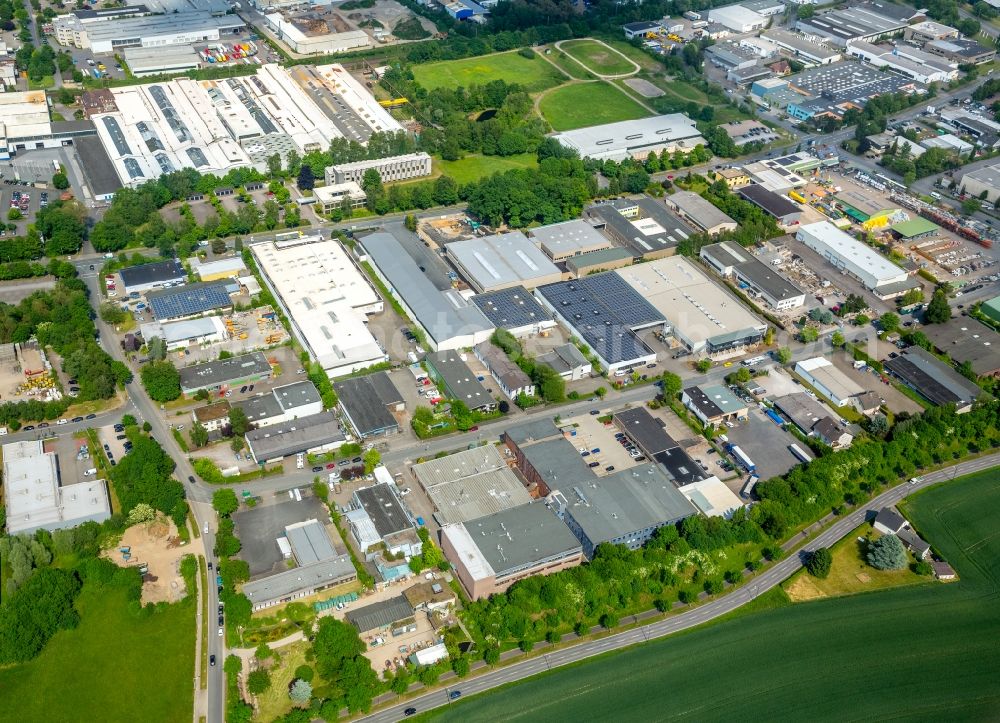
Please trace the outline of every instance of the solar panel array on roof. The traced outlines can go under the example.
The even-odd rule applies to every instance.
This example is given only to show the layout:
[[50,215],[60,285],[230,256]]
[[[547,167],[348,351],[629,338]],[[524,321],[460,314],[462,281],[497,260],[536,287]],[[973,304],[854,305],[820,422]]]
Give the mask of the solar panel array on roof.
[[522,286],[515,286],[489,293],[477,295],[471,298],[473,302],[494,326],[508,330],[536,324],[550,319],[550,315],[546,312],[532,295]]
[[159,320],[197,315],[212,310],[226,307],[232,304],[226,288],[227,282],[210,282],[153,291],[146,295],[155,318]]

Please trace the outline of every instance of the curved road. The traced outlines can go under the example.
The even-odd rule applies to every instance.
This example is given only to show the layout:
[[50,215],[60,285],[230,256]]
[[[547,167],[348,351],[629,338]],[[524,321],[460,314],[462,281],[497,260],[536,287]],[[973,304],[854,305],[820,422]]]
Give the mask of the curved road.
[[836,522],[813,539],[799,551],[788,556],[749,581],[742,587],[683,613],[603,638],[564,648],[502,667],[481,675],[380,710],[360,720],[385,723],[402,719],[407,708],[415,708],[420,712],[449,704],[448,691],[459,689],[466,695],[478,693],[549,670],[607,652],[670,635],[699,625],[734,611],[760,594],[777,586],[802,566],[801,552],[830,546],[850,533],[864,522],[869,512],[898,502],[915,491],[968,474],[1000,465],[1000,452],[988,456],[965,462],[925,475],[916,484],[904,483],[890,489]]

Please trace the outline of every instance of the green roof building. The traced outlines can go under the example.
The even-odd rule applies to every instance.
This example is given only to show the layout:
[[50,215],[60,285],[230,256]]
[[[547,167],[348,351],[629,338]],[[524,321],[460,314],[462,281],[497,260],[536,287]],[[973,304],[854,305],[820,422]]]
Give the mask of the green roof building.
[[1000,296],[997,296],[983,303],[980,308],[981,313],[995,322],[1000,323]]

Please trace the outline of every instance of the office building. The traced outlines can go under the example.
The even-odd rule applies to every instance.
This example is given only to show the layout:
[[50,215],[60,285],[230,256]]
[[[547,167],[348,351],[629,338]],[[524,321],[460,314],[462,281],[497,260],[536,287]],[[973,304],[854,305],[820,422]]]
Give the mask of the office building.
[[562,520],[540,501],[469,521],[444,525],[441,531],[442,550],[453,565],[455,572],[472,599],[476,600],[506,591],[512,584],[529,576],[550,574],[579,565],[583,560],[582,545]]
[[903,293],[907,287],[908,274],[869,246],[857,240],[828,222],[819,222],[799,227],[795,238],[821,255],[839,269],[855,277],[869,289],[878,295]]
[[220,360],[212,361],[181,368],[179,372],[182,391],[189,395],[203,389],[210,392],[223,391],[229,387],[252,383],[270,378],[272,371],[270,363],[261,351]]
[[932,21],[926,20],[909,26],[904,31],[904,40],[911,41],[921,44],[935,40],[956,39],[960,37],[959,31],[955,28]]
[[323,406],[319,392],[311,381],[305,380],[275,387],[271,390],[241,401],[235,402],[232,406],[243,410],[250,424],[259,429],[323,412]]
[[562,272],[519,230],[508,233],[457,241],[447,245],[446,252],[449,259],[463,277],[479,294],[517,286],[532,289],[540,285],[561,280]]
[[488,340],[479,344],[474,349],[475,355],[485,366],[506,396],[514,402],[521,395],[534,396],[536,391],[535,385],[525,372],[507,356],[505,352]]
[[701,196],[695,193],[687,191],[677,191],[664,199],[666,206],[676,212],[680,217],[700,231],[709,235],[714,235],[726,231],[735,231],[739,225],[730,217]]
[[297,233],[290,233],[291,238],[252,244],[250,248],[262,273],[262,278],[289,320],[292,332],[298,341],[323,368],[331,378],[345,375],[387,360],[388,356],[367,327],[366,315],[383,312],[384,302],[359,268],[355,266],[340,243],[335,240],[324,240],[322,236],[301,236]]
[[664,204],[646,195],[636,198],[620,198],[596,204],[584,210],[585,220],[602,231],[623,247],[631,252],[635,260],[649,260],[674,255],[678,244],[696,232],[669,212]]
[[126,295],[134,292],[143,293],[153,289],[178,285],[183,285],[187,280],[187,274],[179,259],[171,259],[162,261],[131,266],[123,268],[118,272]]
[[428,354],[424,361],[431,376],[448,399],[461,401],[471,410],[489,410],[496,406],[496,401],[482,385],[465,361],[465,355],[453,350],[444,350]]
[[557,263],[590,252],[611,248],[611,243],[590,224],[579,219],[543,226],[530,230],[531,238],[552,261]]
[[335,212],[362,208],[366,203],[367,195],[356,182],[348,182],[314,187],[313,194],[317,211],[324,215],[329,215]]
[[362,238],[361,243],[376,274],[415,324],[424,332],[432,349],[441,350],[468,348],[489,339],[495,328],[478,308],[453,289],[439,289],[420,268],[395,237],[388,233],[374,233]]
[[688,259],[681,257],[673,257],[612,272],[619,275],[641,297],[658,310],[673,336],[694,354],[716,355],[754,346],[762,341],[767,325],[751,313],[737,300],[710,280],[707,275]]
[[106,482],[102,479],[68,480],[61,479],[56,457],[53,452],[45,452],[41,440],[26,440],[2,445],[5,515],[7,534],[31,534],[40,529],[52,531],[76,526],[88,521],[102,522],[112,515]]
[[335,414],[329,411],[319,413],[276,424],[247,432],[246,437],[247,446],[255,463],[261,465],[300,453],[318,453],[336,449],[346,441]]
[[702,247],[700,251],[700,258],[723,277],[736,281],[744,292],[756,298],[763,299],[770,308],[781,311],[801,307],[805,301],[805,292],[779,273],[772,267],[759,260],[749,251],[732,242],[723,242]]
[[472,301],[493,326],[507,331],[517,338],[535,336],[548,329],[555,327],[556,323],[529,291],[522,286],[513,286],[492,292],[473,296]]
[[373,169],[378,171],[383,183],[415,179],[431,175],[432,171],[432,163],[431,158],[427,153],[420,152],[411,154],[332,165],[326,169],[326,184],[341,184],[349,182],[362,183],[366,170]]
[[404,401],[402,396],[387,373],[383,372],[345,379],[334,384],[334,389],[337,394],[341,411],[357,436],[362,439],[377,436],[387,436],[399,432],[399,423],[395,414],[404,410]]
[[666,149],[668,153],[692,151],[697,145],[707,145],[693,120],[680,113],[675,113],[636,120],[625,121],[577,129],[558,133],[554,136],[561,144],[578,152],[581,157],[615,160],[619,161],[629,157],[646,158],[650,152],[660,153]]

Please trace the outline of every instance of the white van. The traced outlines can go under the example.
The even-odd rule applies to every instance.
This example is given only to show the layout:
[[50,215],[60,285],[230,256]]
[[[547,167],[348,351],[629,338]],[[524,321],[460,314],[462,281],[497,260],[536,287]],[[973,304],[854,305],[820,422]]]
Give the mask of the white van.
[[86,470],[84,474],[88,477],[91,476],[96,475],[97,472],[96,468],[91,468],[87,470]]

